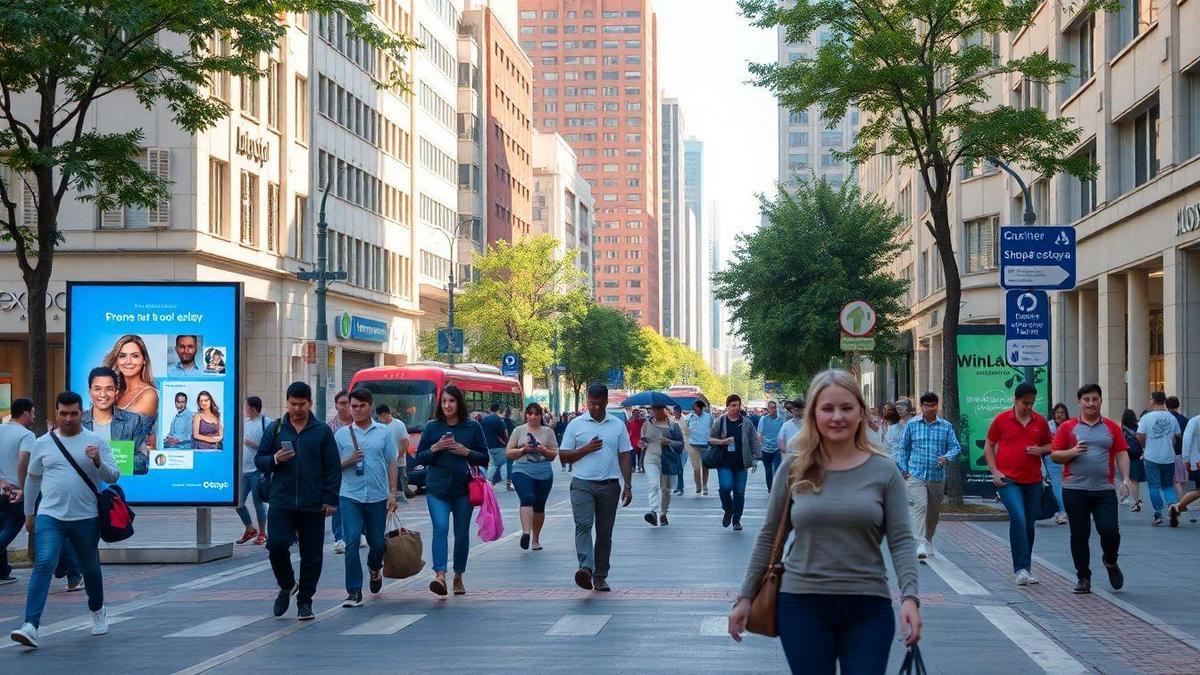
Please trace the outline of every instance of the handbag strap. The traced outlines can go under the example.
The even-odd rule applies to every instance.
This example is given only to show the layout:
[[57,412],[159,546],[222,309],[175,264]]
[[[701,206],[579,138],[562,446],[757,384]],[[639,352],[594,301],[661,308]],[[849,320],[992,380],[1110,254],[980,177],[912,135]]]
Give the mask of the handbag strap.
[[63,444],[55,432],[51,432],[50,435],[53,441],[63,455],[82,479],[94,493],[98,493],[96,485],[86,474]]
[[777,527],[770,557],[768,567],[773,567],[781,562],[783,544],[786,539],[787,528],[790,522],[790,512],[793,496],[791,488],[790,471],[790,465],[789,470],[788,480],[786,484],[787,492],[787,502],[780,516],[779,523]]

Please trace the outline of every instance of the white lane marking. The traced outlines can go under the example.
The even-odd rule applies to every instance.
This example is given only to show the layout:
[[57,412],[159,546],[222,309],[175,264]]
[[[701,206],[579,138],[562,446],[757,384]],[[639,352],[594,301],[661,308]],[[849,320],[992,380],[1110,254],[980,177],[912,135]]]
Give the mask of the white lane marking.
[[[136,617],[128,616],[116,616],[118,617],[109,616],[108,621],[110,626],[126,622],[134,619]],[[89,617],[87,620],[80,622],[66,630],[79,630],[86,629],[90,630],[92,627],[92,623]],[[39,636],[42,634],[39,630]]]
[[217,618],[165,636],[169,638],[191,638],[214,637],[233,631],[263,619],[263,615],[248,616],[236,615]]
[[703,619],[700,628],[700,635],[706,637],[728,637],[728,617],[724,616],[708,616]]
[[1010,607],[1004,606],[974,606],[980,613],[1037,664],[1043,671],[1057,675],[1072,675],[1089,671],[1054,642]]
[[989,591],[969,576],[950,560],[940,555],[936,555],[923,561],[940,576],[951,588],[956,593],[962,595],[977,595],[984,596],[991,595]]
[[545,632],[545,636],[584,636],[589,637],[597,635],[611,619],[611,615],[566,615],[562,617]]
[[[267,559],[215,573],[172,586],[169,590],[199,590],[222,584],[226,582],[252,575],[270,569],[270,563]],[[297,554],[292,556],[293,566],[300,560]]]
[[413,614],[409,615],[385,615],[374,618],[355,627],[342,632],[341,635],[391,635],[415,623],[426,616],[425,614]]

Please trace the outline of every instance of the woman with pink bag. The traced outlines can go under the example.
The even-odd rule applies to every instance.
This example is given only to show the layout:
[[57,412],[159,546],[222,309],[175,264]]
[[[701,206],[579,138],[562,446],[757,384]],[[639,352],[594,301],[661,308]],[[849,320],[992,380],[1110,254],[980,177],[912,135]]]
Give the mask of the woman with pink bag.
[[443,390],[436,411],[436,417],[425,425],[414,460],[427,468],[427,504],[433,528],[432,541],[433,568],[437,576],[429,585],[430,590],[441,597],[447,595],[446,577],[448,557],[448,541],[451,515],[454,521],[453,592],[457,596],[466,594],[462,576],[465,571],[470,543],[470,525],[473,509],[469,494],[469,484],[472,478],[472,467],[488,467],[489,458],[482,428],[479,423],[469,417],[462,391],[456,385],[447,385]]

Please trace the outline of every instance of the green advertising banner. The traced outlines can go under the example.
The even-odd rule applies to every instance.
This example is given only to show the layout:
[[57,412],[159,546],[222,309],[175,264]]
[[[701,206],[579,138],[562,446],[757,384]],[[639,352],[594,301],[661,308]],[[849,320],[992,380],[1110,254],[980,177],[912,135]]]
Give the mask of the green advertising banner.
[[[1005,339],[1003,326],[961,326],[957,339],[960,424],[959,437],[963,450],[964,464],[964,495],[992,496],[995,490],[984,457],[984,446],[988,427],[997,414],[1012,407],[1015,387],[1025,381],[1027,369],[1009,366],[1005,358]],[[1039,389],[1035,409],[1044,416],[1048,409],[1047,394],[1049,379],[1047,367],[1033,369],[1033,384]]]
[[122,476],[129,476],[134,475],[134,442],[131,440],[127,441],[117,440],[110,440],[109,444]]

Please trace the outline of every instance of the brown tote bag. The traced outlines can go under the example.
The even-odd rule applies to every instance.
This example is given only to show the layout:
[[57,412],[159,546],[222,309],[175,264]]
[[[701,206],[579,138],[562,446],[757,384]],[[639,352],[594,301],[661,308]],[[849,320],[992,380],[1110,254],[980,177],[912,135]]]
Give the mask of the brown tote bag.
[[792,501],[792,494],[789,481],[787,485],[788,493],[788,502],[782,514],[777,528],[769,562],[752,600],[747,626],[749,632],[768,637],[778,637],[777,618],[777,605],[784,568],[782,562],[782,550],[786,537]]
[[401,525],[398,517],[394,513],[389,516],[389,523],[392,527],[385,533],[385,549],[382,573],[384,577],[395,579],[404,579],[420,573],[425,568],[425,562],[422,558],[423,545],[420,533],[404,529]]

